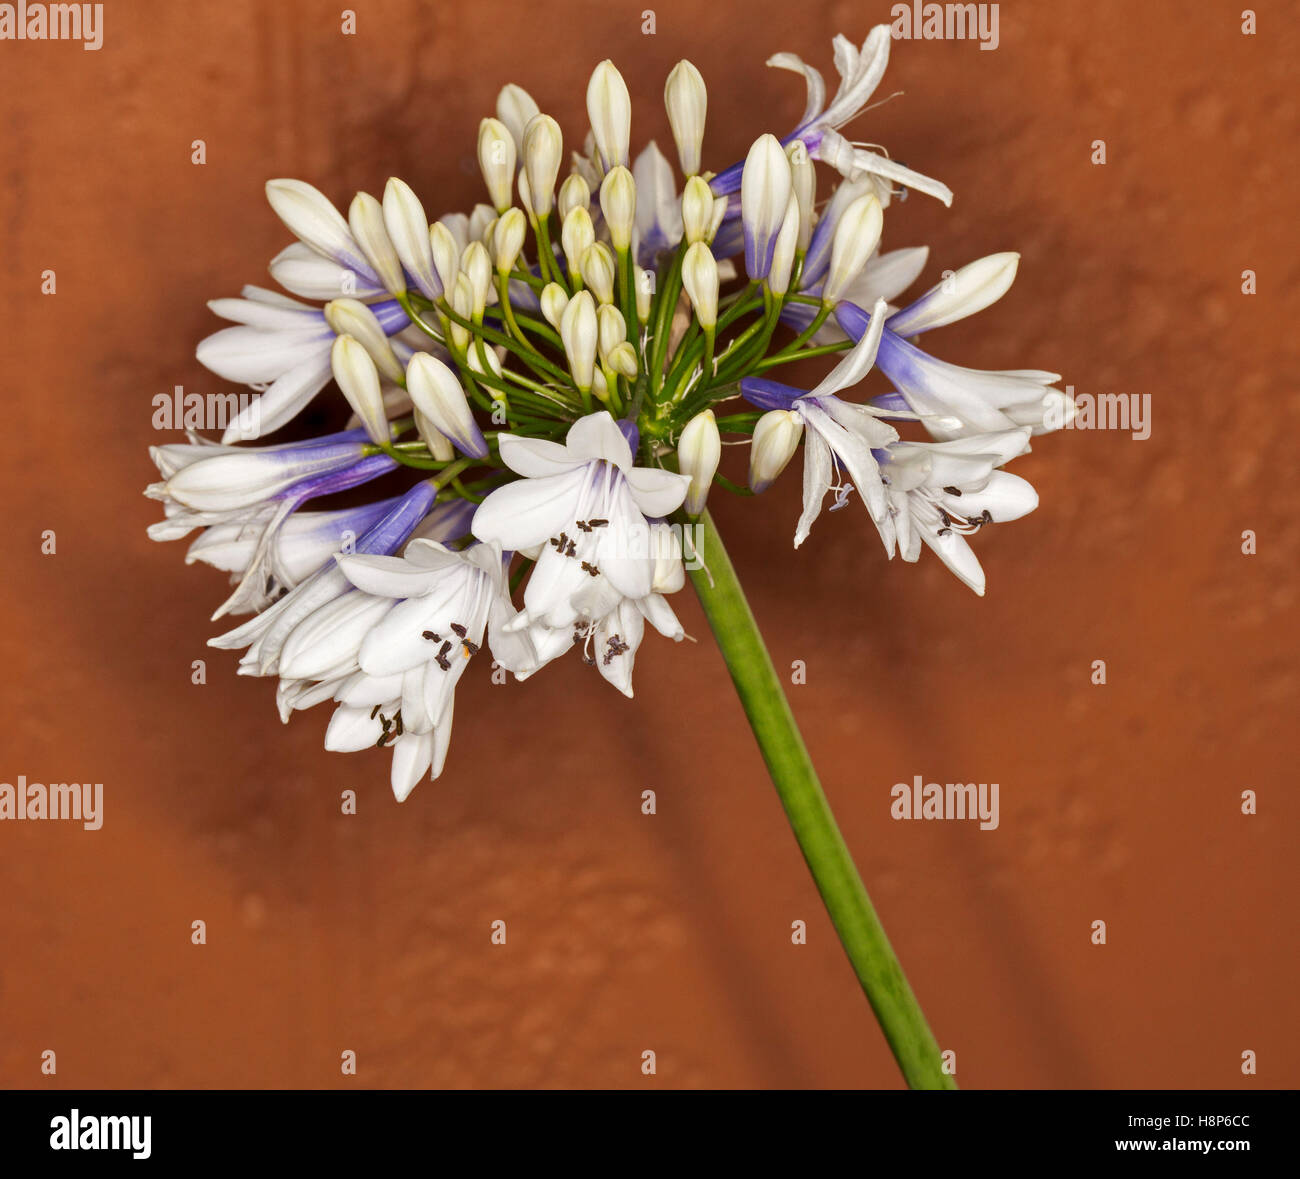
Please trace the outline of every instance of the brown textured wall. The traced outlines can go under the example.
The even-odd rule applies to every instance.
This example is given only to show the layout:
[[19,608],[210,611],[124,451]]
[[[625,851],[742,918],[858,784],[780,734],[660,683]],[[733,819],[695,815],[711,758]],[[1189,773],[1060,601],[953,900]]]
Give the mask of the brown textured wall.
[[[339,3],[110,3],[103,49],[0,41],[5,399],[0,780],[102,780],[107,821],[97,834],[58,824],[0,823],[0,1082],[8,1086],[895,1086],[898,1077],[819,905],[689,589],[678,601],[698,645],[646,640],[630,704],[569,658],[519,687],[465,680],[448,774],[395,805],[383,755],[326,755],[321,711],[279,726],[267,684],[233,677],[233,659],[204,649],[222,578],[145,539],[151,397],[176,385],[215,391],[192,348],[215,324],[203,301],[255,280],[287,237],[260,197],[266,176],[309,178],[338,200],[402,174],[438,212],[478,200],[473,132],[503,81],[519,80],[576,136],[587,72],[604,55],[616,59],[637,98],[636,132],[663,135],[661,80],[677,58],[690,55],[711,83],[707,161],[722,167],[763,130],[785,131],[801,108],[799,80],[763,69],[770,52],[791,49],[829,69],[829,38],[887,18],[887,4],[737,2],[702,6],[659,0],[656,36],[640,33],[642,3],[484,6],[359,0],[357,36],[339,35]],[[1036,515],[978,538],[991,590],[978,601],[926,554],[917,568],[885,563],[857,508],[825,519],[792,556],[797,477],[759,501],[721,501],[715,509],[779,665],[808,664],[792,700],[861,870],[963,1086],[1212,1087],[1296,1085],[1294,788],[1289,751],[1297,690],[1294,472],[1297,425],[1294,24],[1284,3],[1258,3],[1259,35],[1240,35],[1240,3],[1002,3],[998,51],[955,42],[898,43],[882,92],[907,91],[854,128],[957,191],[952,211],[917,196],[887,217],[887,244],[934,247],[923,281],[992,250],[1021,250],[1020,280],[998,307],[934,336],[938,354],[973,367],[1052,367],[1083,393],[1151,394],[1152,437],[1082,431],[1046,438],[1017,467],[1042,493]],[[913,777],[1000,782],[1001,827],[891,822],[889,787]],[[359,1053],[359,1077],[339,1076],[341,1050]],[[490,921],[508,921],[508,947],[489,946]],[[345,788],[359,790],[360,814],[339,815]],[[658,791],[658,816],[638,813],[644,788]],[[57,1077],[39,1075],[42,1050],[58,1052]],[[809,922],[809,945],[789,944],[794,919]],[[1259,815],[1239,813],[1245,788],[1259,791]],[[207,921],[208,945],[190,945],[191,920]],[[42,270],[57,271],[57,296],[38,293]],[[1243,269],[1258,270],[1259,294],[1240,293]],[[1259,1053],[1258,1078],[1239,1071],[1245,1049]],[[657,1077],[638,1071],[645,1048],[658,1052]],[[208,684],[190,684],[195,658],[208,658]],[[41,530],[57,532],[57,555],[40,554]],[[1258,533],[1258,555],[1241,555],[1242,530]],[[206,166],[189,162],[193,139],[207,141]],[[1107,140],[1106,166],[1089,162],[1094,139]]]

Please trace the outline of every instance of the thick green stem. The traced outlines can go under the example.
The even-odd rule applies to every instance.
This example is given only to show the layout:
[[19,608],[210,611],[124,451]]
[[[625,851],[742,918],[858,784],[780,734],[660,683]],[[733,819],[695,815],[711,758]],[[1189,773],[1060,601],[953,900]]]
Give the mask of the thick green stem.
[[703,567],[690,573],[708,621],[714,633],[790,823],[832,921],[907,1084],[911,1089],[956,1089],[955,1081],[941,1070],[940,1050],[879,920],[835,820],[738,579],[709,513],[701,517]]

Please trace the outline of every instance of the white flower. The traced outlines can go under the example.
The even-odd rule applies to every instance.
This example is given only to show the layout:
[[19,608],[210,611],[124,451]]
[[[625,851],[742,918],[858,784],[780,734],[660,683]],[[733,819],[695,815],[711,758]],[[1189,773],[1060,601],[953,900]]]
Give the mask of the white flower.
[[922,541],[935,552],[959,579],[981,596],[985,590],[984,573],[966,538],[988,523],[1008,522],[1026,515],[1038,505],[1037,493],[1026,480],[997,468],[1024,451],[1030,431],[1024,428],[933,443],[898,441],[889,446],[881,458],[881,471],[887,485],[889,515],[882,530],[891,557],[894,544],[904,561],[917,561]]
[[[879,302],[872,317],[873,325],[816,388],[806,392],[762,378],[747,378],[740,383],[743,395],[764,410],[787,409],[798,416],[806,428],[802,514],[796,528],[794,543],[798,548],[808,536],[828,491],[835,490],[840,498],[856,487],[878,527],[886,519],[886,496],[874,451],[898,439],[897,431],[881,419],[881,412],[869,406],[844,402],[833,394],[857,384],[873,366],[883,330],[884,306]],[[841,469],[849,475],[851,486],[843,484]]]
[[[899,164],[861,144],[850,143],[837,130],[857,118],[876,89],[887,67],[891,38],[890,25],[873,26],[860,50],[840,34],[834,38],[834,62],[841,81],[833,100],[827,106],[825,82],[820,72],[792,53],[779,53],[768,59],[767,65],[804,74],[807,87],[806,108],[793,135],[805,143],[812,157],[828,164],[850,180],[866,174],[924,192],[951,206],[952,192],[948,187]],[[879,190],[884,200],[888,195],[888,187]]]
[[498,543],[503,550],[537,551],[537,561],[526,587],[522,617],[554,629],[571,628],[583,615],[594,616],[581,597],[594,580],[604,577],[614,594],[637,600],[652,593],[655,570],[648,517],[664,517],[682,505],[690,479],[664,470],[635,467],[627,438],[606,411],[580,418],[570,429],[564,444],[506,434],[498,436],[502,461],[524,478],[493,491],[475,513],[472,530],[481,541]]

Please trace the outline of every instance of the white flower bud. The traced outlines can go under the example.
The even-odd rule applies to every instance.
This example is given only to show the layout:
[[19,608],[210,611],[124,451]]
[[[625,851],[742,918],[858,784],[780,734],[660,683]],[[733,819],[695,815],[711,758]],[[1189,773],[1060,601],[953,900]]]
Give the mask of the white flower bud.
[[390,443],[390,431],[386,418],[378,371],[370,355],[360,342],[348,335],[339,335],[331,348],[331,363],[334,377],[350,406],[361,422],[371,440],[381,446]]
[[786,467],[796,451],[803,431],[803,422],[796,413],[786,410],[773,410],[762,415],[755,425],[750,453],[749,474],[749,487],[757,494],[768,488]]
[[883,211],[879,200],[874,193],[867,193],[854,201],[848,206],[836,227],[831,249],[831,261],[822,296],[824,304],[831,305],[837,302],[847,286],[857,277],[874,252],[879,242],[883,226]]
[[548,215],[554,204],[554,188],[562,157],[563,143],[561,130],[557,122],[548,115],[539,114],[528,123],[524,135],[524,167],[527,175],[529,195],[532,209],[538,218]]
[[557,210],[562,223],[572,209],[580,207],[586,209],[590,207],[591,190],[585,179],[577,173],[572,173],[562,182],[557,200]]
[[[729,207],[730,196],[714,196],[711,222],[707,239],[710,245],[714,239]],[[730,277],[734,277],[734,263],[732,265],[733,273]]]
[[522,249],[527,229],[526,218],[520,209],[512,207],[503,214],[499,220],[494,235],[494,248],[496,269],[499,274],[507,274],[513,269]]
[[632,344],[625,340],[614,348],[606,359],[606,363],[611,370],[629,380],[635,379],[638,369],[638,363],[636,351]]
[[472,241],[466,248],[462,256],[460,265],[461,275],[467,279],[472,296],[472,318],[476,321],[482,317],[492,285],[492,261],[487,248],[482,242]]
[[721,457],[721,436],[712,410],[706,409],[691,419],[681,433],[677,450],[679,471],[690,479],[684,506],[688,516],[698,516],[704,509],[708,494]]
[[976,313],[1000,299],[1014,282],[1020,255],[1011,251],[987,256],[969,264],[950,274],[908,308],[891,317],[889,327],[895,333],[910,336],[943,326]]
[[684,237],[688,244],[711,241],[712,235],[715,198],[708,183],[698,176],[692,176],[685,184],[682,197],[682,216]]
[[570,276],[577,276],[580,272],[582,257],[595,242],[595,233],[591,216],[586,208],[581,206],[570,210],[563,223],[561,230],[561,242]]
[[506,125],[498,119],[484,117],[480,124],[477,147],[478,161],[493,205],[498,212],[503,212],[512,205],[516,162],[516,143]]
[[613,253],[604,243],[598,242],[583,252],[580,265],[580,273],[584,283],[601,303],[613,303],[616,273],[616,265]]
[[429,353],[417,352],[412,357],[406,373],[406,384],[413,406],[441,433],[451,440],[462,453],[475,458],[487,457],[488,449],[471,411],[463,388],[454,373],[443,363]]
[[385,227],[382,207],[375,197],[360,191],[354,198],[349,209],[349,224],[353,235],[370,265],[386,289],[393,294],[403,294],[407,288],[401,264]]
[[782,226],[776,238],[771,268],[768,277],[768,287],[774,295],[783,295],[788,291],[800,230],[800,209],[798,201],[792,192]]
[[[467,275],[463,271],[458,274],[450,302],[452,310],[462,319],[469,320],[473,319],[475,298],[474,289]],[[453,322],[451,326],[452,341],[458,350],[464,351],[470,342],[471,334],[467,328]]]
[[459,271],[459,258],[462,250],[449,228],[441,220],[430,226],[429,235],[433,264],[441,284],[443,292],[449,295],[454,289]]
[[665,103],[683,174],[689,177],[698,174],[701,168],[701,154],[707,108],[707,92],[705,84],[697,68],[690,61],[682,60],[671,71],[665,84]]
[[311,184],[295,179],[275,179],[266,182],[265,191],[269,203],[286,226],[303,242],[322,256],[332,259],[342,266],[354,270],[370,270],[359,250],[346,221],[329,200]]
[[600,203],[615,251],[621,253],[629,249],[636,215],[637,189],[632,173],[621,165],[617,165],[606,174],[600,189]]
[[798,251],[806,253],[811,237],[815,214],[816,174],[814,165],[803,141],[797,139],[786,148],[790,165],[793,191],[798,203],[800,217],[797,246]]
[[369,306],[353,298],[340,298],[325,304],[323,311],[327,322],[336,335],[348,335],[363,347],[384,377],[399,384],[402,379],[402,368],[383,328]]
[[603,305],[598,308],[598,350],[602,361],[607,361],[608,357],[618,345],[627,341],[626,326],[623,315],[617,308],[611,305]]
[[590,292],[583,290],[578,292],[569,302],[562,316],[559,330],[571,371],[577,386],[581,389],[591,389],[593,380],[598,340],[598,326],[595,305]]
[[497,118],[507,127],[518,150],[522,154],[524,131],[529,121],[539,113],[538,105],[528,92],[516,84],[507,84],[499,93],[496,104]]
[[540,297],[541,309],[544,317],[552,326],[558,329],[562,315],[569,301],[568,295],[558,283],[551,282],[543,290]]
[[[502,374],[502,365],[500,353],[496,347],[485,345],[481,356],[477,346],[469,350],[467,356],[467,365],[474,373],[482,375],[489,373],[499,378]],[[482,358],[486,356],[486,369]]]
[[476,204],[467,222],[467,233],[466,240],[461,244],[462,252],[465,245],[474,240],[483,241],[490,228],[494,223],[498,215],[495,209],[488,205],[480,203]]
[[413,408],[413,415],[417,433],[430,452],[433,459],[446,463],[454,458],[454,449],[451,443],[418,408]]
[[631,103],[627,87],[620,73],[610,60],[604,60],[596,67],[589,81],[586,100],[593,135],[603,170],[608,171],[618,165],[626,166],[629,161]]
[[388,180],[383,197],[383,213],[385,226],[402,266],[410,273],[422,293],[431,300],[441,295],[444,287],[434,269],[429,224],[423,206],[410,186],[394,176]]
[[719,294],[719,280],[717,264],[708,246],[701,241],[690,245],[684,257],[682,267],[682,284],[687,293],[702,328],[710,331],[716,326]]
[[635,288],[636,310],[638,322],[643,325],[649,322],[655,291],[655,276],[652,271],[642,268],[637,268],[635,275]]
[[764,134],[757,139],[750,149],[743,167],[741,189],[742,219],[744,231],[746,268],[750,278],[756,280],[765,278],[770,268],[775,238],[784,219],[792,185],[789,162],[778,140],[772,134]]
[[608,402],[609,396],[609,387],[603,371],[600,369],[595,369],[593,373],[593,378],[591,390],[593,396],[603,403]]

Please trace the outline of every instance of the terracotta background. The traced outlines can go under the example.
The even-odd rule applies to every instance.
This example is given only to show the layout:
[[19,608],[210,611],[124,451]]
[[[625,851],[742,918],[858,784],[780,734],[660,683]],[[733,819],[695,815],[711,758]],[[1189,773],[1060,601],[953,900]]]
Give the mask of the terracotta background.
[[[339,35],[340,3],[109,3],[104,47],[0,42],[5,405],[0,646],[0,779],[103,781],[106,825],[91,835],[70,824],[0,824],[0,1084],[27,1086],[895,1086],[897,1074],[822,911],[689,589],[677,601],[697,645],[646,639],[630,704],[570,658],[526,686],[464,681],[448,773],[399,807],[388,793],[386,755],[326,755],[323,709],[278,724],[270,684],[234,678],[234,658],[204,648],[225,579],[145,539],[153,394],[224,388],[192,359],[195,343],[218,325],[203,300],[236,293],[289,238],[261,199],[265,177],[303,176],[341,202],[400,173],[441,213],[480,200],[473,135],[502,82],[518,80],[577,138],[587,72],[604,55],[621,65],[637,100],[635,138],[667,135],[658,100],[667,69],[689,55],[711,83],[707,162],[723,167],[762,130],[787,131],[802,107],[801,82],[762,66],[770,52],[793,49],[829,71],[832,33],[862,37],[887,4],[657,3],[657,35],[640,33],[642,4],[465,5],[356,0],[358,35]],[[1040,488],[1038,513],[978,538],[991,590],[979,601],[933,561],[887,565],[858,508],[822,520],[804,549],[791,554],[798,478],[758,502],[719,498],[715,510],[780,666],[808,664],[792,701],[868,885],[962,1085],[973,1087],[1279,1087],[1299,1083],[1295,1002],[1296,452],[1295,23],[1284,3],[1258,3],[1259,35],[1240,35],[1240,3],[1002,3],[998,51],[967,42],[898,43],[881,93],[907,91],[854,127],[959,194],[951,211],[918,195],[887,215],[886,245],[932,245],[924,281],[995,249],[1024,253],[1018,285],[996,308],[929,338],[935,353],[963,365],[1059,369],[1078,392],[1151,394],[1153,436],[1078,431],[1045,439],[1015,467]],[[1000,782],[1001,828],[890,821],[889,787],[914,776]],[[489,922],[508,921],[508,947],[489,945]],[[359,1077],[339,1076],[343,1049],[359,1053]],[[346,788],[360,792],[360,815],[339,814]],[[1244,788],[1259,791],[1259,815],[1239,813]],[[658,791],[658,816],[639,814],[644,788]],[[789,944],[794,919],[809,922],[809,945]],[[57,1051],[58,1076],[40,1076],[42,1050]],[[1244,268],[1258,270],[1259,294],[1240,293]],[[1259,1053],[1258,1077],[1240,1073],[1244,1049]],[[57,556],[40,554],[41,530],[57,531]],[[209,660],[206,686],[189,682],[195,658]],[[1108,164],[1090,164],[1092,140],[1107,140]],[[57,296],[39,294],[44,269],[57,271]],[[209,944],[191,946],[190,921],[202,918]],[[658,1076],[639,1073],[646,1048],[658,1052]],[[1258,533],[1258,555],[1241,555],[1242,530]],[[193,139],[207,141],[206,166],[189,162]],[[1089,942],[1096,918],[1108,922],[1108,945]]]

